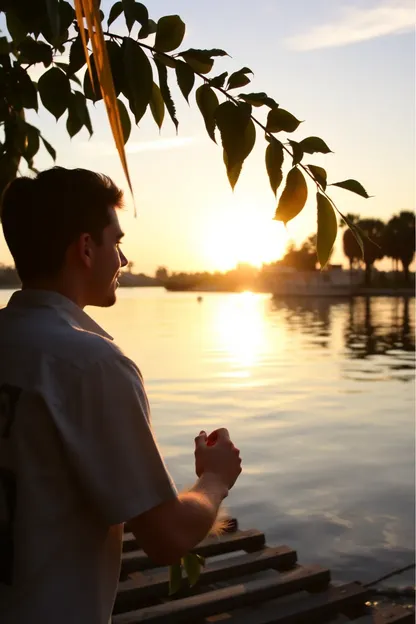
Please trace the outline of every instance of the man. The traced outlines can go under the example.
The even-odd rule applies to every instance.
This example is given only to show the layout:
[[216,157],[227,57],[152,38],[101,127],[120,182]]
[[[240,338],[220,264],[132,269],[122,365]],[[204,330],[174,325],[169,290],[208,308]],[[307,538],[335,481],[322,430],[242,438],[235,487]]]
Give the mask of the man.
[[0,316],[0,620],[1,624],[107,624],[110,618],[119,575],[123,524],[128,520],[140,545],[155,562],[162,565],[173,563],[197,544],[212,529],[221,503],[241,472],[241,460],[225,429],[219,429],[215,445],[208,444],[204,431],[195,440],[196,483],[189,491],[178,494],[163,462],[152,433],[148,402],[139,370],[83,310],[86,305],[109,306],[115,304],[118,274],[127,261],[120,247],[122,235],[116,211],[122,204],[122,193],[109,178],[86,170],[55,168],[31,178],[16,178],[4,192],[1,210],[2,228],[22,283],[22,289],[13,295]]

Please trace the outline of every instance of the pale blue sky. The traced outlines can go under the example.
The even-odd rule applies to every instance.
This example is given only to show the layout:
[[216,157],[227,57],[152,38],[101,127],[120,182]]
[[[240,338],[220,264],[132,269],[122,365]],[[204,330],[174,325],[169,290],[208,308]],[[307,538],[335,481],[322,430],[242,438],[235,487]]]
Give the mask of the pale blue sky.
[[[252,2],[241,0],[194,2],[187,0],[154,0],[148,5],[152,19],[171,13],[178,13],[188,26],[183,47],[223,47],[233,58],[218,61],[214,74],[248,65],[254,72],[253,82],[244,91],[265,91],[304,122],[292,138],[320,135],[335,153],[304,160],[326,166],[330,181],[356,177],[374,197],[366,201],[338,188],[330,193],[342,211],[387,219],[394,211],[415,209],[415,67],[414,2],[410,0],[259,0]],[[239,261],[270,261],[279,257],[289,236],[299,242],[314,230],[316,219],[313,184],[310,188],[311,200],[301,214],[288,225],[288,233],[272,219],[276,205],[264,167],[265,141],[259,132],[256,146],[246,163],[233,195],[228,185],[220,149],[211,142],[194,103],[189,107],[174,87],[180,123],[178,139],[170,119],[166,118],[160,135],[149,113],[132,133],[127,149],[139,217],[133,218],[132,206],[101,103],[91,110],[96,132],[90,141],[85,129],[71,141],[65,135],[66,114],[57,124],[48,112],[40,114],[37,121],[47,138],[58,150],[58,164],[70,167],[80,166],[107,173],[126,190],[127,213],[121,218],[126,234],[125,250],[138,271],[152,273],[159,264],[174,270],[229,269]],[[52,166],[49,157],[42,153],[36,162],[39,168]],[[0,260],[7,263],[9,256],[4,244],[0,242]],[[334,260],[342,260],[339,236]],[[113,26],[123,33],[123,23],[121,17]],[[105,13],[112,3],[104,0],[102,4]]]

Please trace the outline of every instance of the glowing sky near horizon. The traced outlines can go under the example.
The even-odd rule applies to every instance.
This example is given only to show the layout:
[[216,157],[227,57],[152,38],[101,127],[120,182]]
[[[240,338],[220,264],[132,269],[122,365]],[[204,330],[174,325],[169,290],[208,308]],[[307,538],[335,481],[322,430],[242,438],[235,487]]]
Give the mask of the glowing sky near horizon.
[[[223,47],[233,58],[219,59],[212,75],[249,66],[254,72],[252,84],[235,92],[264,91],[304,122],[292,138],[299,140],[310,135],[321,136],[335,153],[308,157],[304,160],[326,167],[330,182],[356,177],[374,198],[364,200],[340,189],[331,189],[331,195],[342,212],[388,219],[394,212],[415,208],[415,11],[413,0],[291,0],[259,0],[255,3],[244,0],[193,2],[186,0],[153,0],[148,6],[152,19],[176,12],[187,23],[187,33],[181,49]],[[256,147],[246,162],[234,194],[228,185],[220,149],[209,139],[195,102],[189,108],[175,86],[173,90],[180,123],[178,136],[167,115],[160,135],[149,112],[133,132],[126,147],[138,212],[135,220],[129,194],[108,126],[102,103],[90,108],[95,132],[90,140],[85,129],[70,142],[65,129],[66,113],[57,124],[47,111],[31,117],[58,151],[57,164],[69,167],[81,166],[109,174],[126,192],[126,212],[120,217],[126,233],[124,249],[138,272],[153,273],[160,264],[177,271],[222,270],[234,267],[239,261],[259,264],[280,258],[289,239],[299,243],[317,227],[313,184],[305,210],[285,228],[271,219],[277,204],[269,185],[264,163],[265,140],[258,132]],[[39,169],[53,165],[48,155],[42,152],[35,161]],[[0,262],[9,263],[10,257],[2,238],[0,244]],[[342,261],[341,240],[339,235],[333,261]],[[122,35],[126,30],[120,17],[113,27]],[[106,15],[112,2],[103,0],[102,7]],[[255,109],[262,118],[262,109]]]

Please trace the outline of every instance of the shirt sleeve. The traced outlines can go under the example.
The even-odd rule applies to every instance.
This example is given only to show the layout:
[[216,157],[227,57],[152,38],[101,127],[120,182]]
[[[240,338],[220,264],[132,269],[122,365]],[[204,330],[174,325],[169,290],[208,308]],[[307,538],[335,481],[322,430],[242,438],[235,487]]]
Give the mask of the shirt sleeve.
[[151,428],[149,405],[140,372],[133,362],[121,355],[112,354],[112,357],[95,363],[79,379],[60,421],[60,430],[71,467],[74,471],[86,495],[109,524],[117,524],[128,520],[176,496],[177,491],[164,463]]

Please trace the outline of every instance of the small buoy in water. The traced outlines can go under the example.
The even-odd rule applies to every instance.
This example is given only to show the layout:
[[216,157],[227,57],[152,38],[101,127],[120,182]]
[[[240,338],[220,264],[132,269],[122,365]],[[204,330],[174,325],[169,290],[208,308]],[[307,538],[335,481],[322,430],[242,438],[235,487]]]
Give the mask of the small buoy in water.
[[203,300],[203,297],[202,296],[198,296],[197,299],[197,300],[200,304]]

